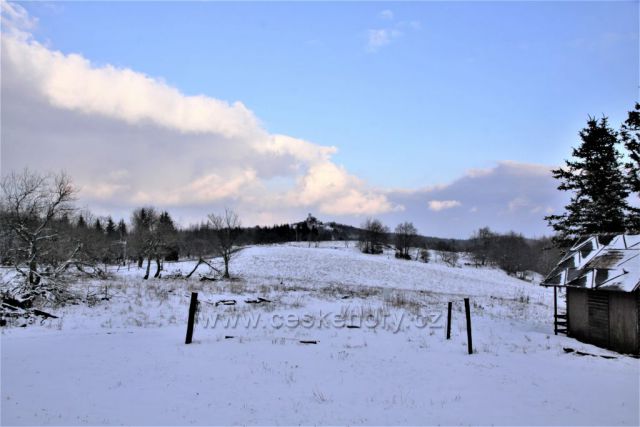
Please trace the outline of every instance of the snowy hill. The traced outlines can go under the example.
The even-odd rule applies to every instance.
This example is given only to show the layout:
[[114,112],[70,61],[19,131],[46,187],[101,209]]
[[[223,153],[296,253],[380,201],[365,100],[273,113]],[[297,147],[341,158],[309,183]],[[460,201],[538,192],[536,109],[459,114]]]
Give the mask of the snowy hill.
[[[398,260],[391,254],[365,255],[339,241],[312,248],[303,243],[245,248],[230,267],[235,280],[214,282],[167,278],[179,271],[186,274],[196,262],[166,263],[162,279],[142,281],[143,271],[132,266],[115,272],[113,280],[77,283],[77,289],[87,294],[90,303],[54,311],[61,317],[23,328],[5,328],[2,332],[2,424],[76,425],[129,424],[395,424],[604,424],[639,425],[638,360],[552,334],[551,291],[506,275],[502,270]],[[199,292],[200,307],[193,345],[184,344],[190,290]],[[471,299],[474,355],[468,355],[462,298]],[[454,302],[452,340],[445,340],[446,304]],[[566,354],[563,346],[615,359]],[[221,300],[235,300],[233,305],[220,304]]]

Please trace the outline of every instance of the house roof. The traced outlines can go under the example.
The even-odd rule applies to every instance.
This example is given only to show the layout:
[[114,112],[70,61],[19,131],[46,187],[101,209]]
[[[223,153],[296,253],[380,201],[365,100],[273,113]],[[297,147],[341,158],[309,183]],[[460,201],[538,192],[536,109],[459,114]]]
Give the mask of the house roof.
[[579,240],[562,258],[541,284],[542,286],[571,287],[612,291],[632,292],[640,287],[640,235],[595,235]]

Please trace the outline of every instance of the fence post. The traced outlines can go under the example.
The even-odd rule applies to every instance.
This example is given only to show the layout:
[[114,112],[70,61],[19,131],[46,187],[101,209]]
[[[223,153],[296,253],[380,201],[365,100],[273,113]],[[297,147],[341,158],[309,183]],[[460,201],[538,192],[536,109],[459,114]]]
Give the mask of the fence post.
[[470,309],[469,298],[464,298],[465,305],[466,319],[467,328],[468,348],[468,353],[471,354],[473,353],[472,342],[471,322]]
[[198,300],[197,302],[198,293],[192,291],[191,296],[188,317],[188,321],[186,337],[185,344],[191,344],[192,340],[195,318],[197,308]]
[[446,339],[449,340],[451,335],[451,326],[452,308],[452,301],[448,302],[448,308],[446,332]]
[[554,296],[554,334],[558,336],[558,320],[557,301],[557,287],[553,286]]

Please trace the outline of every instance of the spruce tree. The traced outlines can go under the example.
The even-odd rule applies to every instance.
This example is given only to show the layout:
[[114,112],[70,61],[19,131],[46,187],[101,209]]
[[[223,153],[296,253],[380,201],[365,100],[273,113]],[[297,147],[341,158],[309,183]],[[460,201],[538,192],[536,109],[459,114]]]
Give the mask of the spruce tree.
[[559,190],[572,192],[571,202],[565,207],[566,211],[563,215],[552,215],[545,218],[557,233],[556,243],[563,247],[579,236],[601,233],[616,233],[625,231],[626,219],[625,215],[629,209],[627,201],[628,191],[622,171],[621,155],[616,148],[618,140],[617,132],[610,128],[606,116],[599,120],[590,117],[586,127],[579,134],[582,141],[581,145],[573,150],[573,160],[565,160],[565,166],[552,171],[554,177],[560,181]]
[[117,238],[117,236],[116,225],[110,215],[107,219],[107,222],[105,228],[105,232],[107,236],[111,239],[113,239]]
[[626,178],[629,190],[631,193],[631,199],[636,201],[635,206],[630,206],[627,218],[627,230],[633,233],[640,233],[640,208],[636,206],[640,205],[640,104],[636,103],[634,109],[628,113],[628,118],[623,124],[620,131],[621,139],[624,144],[627,151],[628,157],[625,167],[627,173]]
[[120,239],[124,239],[127,235],[127,228],[126,224],[123,219],[121,219],[118,224],[117,230],[118,236],[119,234]]
[[622,126],[620,134],[626,149],[627,149],[629,158],[625,166],[627,170],[627,179],[630,189],[636,196],[640,196],[640,104],[636,103],[634,110],[628,113],[628,117]]

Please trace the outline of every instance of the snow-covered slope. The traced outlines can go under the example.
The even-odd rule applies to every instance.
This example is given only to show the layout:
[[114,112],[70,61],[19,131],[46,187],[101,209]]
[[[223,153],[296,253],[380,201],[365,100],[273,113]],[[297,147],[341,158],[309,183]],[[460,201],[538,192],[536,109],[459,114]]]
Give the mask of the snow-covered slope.
[[[173,279],[141,280],[143,272],[135,268],[120,270],[110,282],[88,282],[76,284],[84,292],[110,298],[91,306],[81,305],[55,311],[62,317],[29,327],[4,329],[1,340],[2,384],[1,424],[94,424],[204,425],[217,424],[605,424],[639,425],[639,361],[552,334],[551,292],[533,284],[517,280],[496,269],[452,268],[436,262],[427,264],[394,259],[392,255],[364,255],[340,242],[313,249],[296,244],[252,247],[242,251],[230,268],[236,280],[221,282]],[[189,291],[197,289],[201,303],[194,344],[184,345]],[[474,355],[468,355],[462,297],[471,297]],[[445,340],[444,320],[447,301],[454,302],[452,340]],[[189,271],[195,262],[167,263],[164,274]],[[562,347],[569,347],[615,359],[567,354]],[[215,305],[222,299],[236,299],[236,305]],[[260,297],[271,301],[255,304],[245,302]]]

